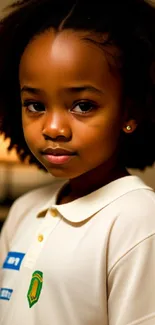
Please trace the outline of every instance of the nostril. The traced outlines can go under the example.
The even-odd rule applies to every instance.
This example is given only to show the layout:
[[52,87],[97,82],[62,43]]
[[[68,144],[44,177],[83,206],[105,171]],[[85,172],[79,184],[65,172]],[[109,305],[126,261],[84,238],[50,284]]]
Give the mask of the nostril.
[[65,137],[64,135],[50,136],[43,134],[45,140],[48,141],[48,140],[53,141],[66,142],[70,140],[71,139],[71,135],[70,137]]
[[47,140],[52,140],[52,138],[50,136],[43,134],[44,139]]

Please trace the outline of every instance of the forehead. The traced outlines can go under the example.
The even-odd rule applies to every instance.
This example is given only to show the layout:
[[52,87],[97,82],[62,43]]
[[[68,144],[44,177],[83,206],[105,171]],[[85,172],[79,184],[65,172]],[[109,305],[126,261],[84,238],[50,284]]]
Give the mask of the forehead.
[[[115,78],[110,74],[109,63],[116,49],[110,49],[111,54],[107,57],[103,49],[92,42],[84,39],[89,37],[93,40],[87,32],[77,32],[70,30],[65,30],[57,34],[54,30],[49,30],[36,36],[27,46],[22,56],[20,64],[20,79],[25,78],[32,81],[37,79],[40,76],[44,77],[49,75],[54,76],[55,80],[64,77],[65,81],[69,78],[69,81],[73,80],[80,81],[84,79],[94,79],[97,77],[98,81],[102,82],[102,78]],[[116,78],[120,78],[118,74]]]

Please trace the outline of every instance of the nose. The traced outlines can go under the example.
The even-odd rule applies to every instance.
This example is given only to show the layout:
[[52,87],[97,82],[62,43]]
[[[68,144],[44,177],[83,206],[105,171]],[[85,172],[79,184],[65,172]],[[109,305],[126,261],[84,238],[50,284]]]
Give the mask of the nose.
[[72,131],[70,126],[69,119],[65,116],[67,115],[57,111],[58,112],[51,112],[46,113],[42,133],[45,139],[45,140],[60,141],[69,141],[72,137]]

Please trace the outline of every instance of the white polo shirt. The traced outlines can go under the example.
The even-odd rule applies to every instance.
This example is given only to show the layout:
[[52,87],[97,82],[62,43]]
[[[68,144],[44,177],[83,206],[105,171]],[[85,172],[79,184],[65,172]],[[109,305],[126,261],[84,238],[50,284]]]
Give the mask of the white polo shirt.
[[111,183],[86,196],[69,203],[61,205],[56,205],[57,194],[62,186],[62,181],[31,192],[17,200],[12,207],[2,232],[0,242],[0,325],[134,325],[155,325],[155,195],[152,189],[148,187],[136,176],[127,176]]

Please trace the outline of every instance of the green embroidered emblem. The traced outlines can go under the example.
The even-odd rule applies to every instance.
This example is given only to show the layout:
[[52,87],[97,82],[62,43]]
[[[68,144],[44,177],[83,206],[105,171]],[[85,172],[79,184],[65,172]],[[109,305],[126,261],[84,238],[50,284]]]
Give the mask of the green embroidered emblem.
[[27,296],[29,304],[30,309],[39,299],[42,288],[43,280],[43,273],[40,271],[35,271],[32,276],[31,282],[29,288]]

